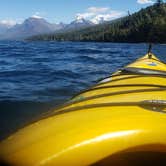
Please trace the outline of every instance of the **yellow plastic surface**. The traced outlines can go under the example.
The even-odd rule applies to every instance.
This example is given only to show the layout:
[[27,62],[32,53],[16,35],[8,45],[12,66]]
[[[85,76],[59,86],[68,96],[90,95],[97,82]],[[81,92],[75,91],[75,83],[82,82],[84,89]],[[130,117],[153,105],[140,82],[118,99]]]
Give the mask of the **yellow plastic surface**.
[[[20,130],[5,140],[0,143],[0,159],[11,165],[20,166],[39,166],[43,165],[66,166],[76,166],[90,165],[117,153],[131,149],[136,151],[140,147],[149,147],[147,148],[142,148],[141,151],[151,151],[166,152],[166,111],[165,107],[162,107],[162,112],[158,112],[158,108],[149,109],[138,105],[131,105],[125,106],[121,105],[111,106],[107,106],[87,108],[86,105],[91,105],[118,102],[139,102],[147,100],[166,100],[166,91],[163,87],[162,91],[158,86],[166,86],[166,80],[164,77],[154,76],[145,76],[137,77],[138,75],[135,74],[131,75],[122,75],[110,78],[112,81],[98,84],[91,88],[97,88],[102,87],[102,89],[97,89],[86,91],[72,99],[71,102],[56,110],[52,111],[52,116],[45,117],[39,121],[28,126]],[[153,54],[153,60],[147,59],[147,55],[127,67],[133,67],[148,68],[148,63],[157,63],[157,66],[149,66],[149,69],[165,71],[166,69],[166,65],[160,62]],[[132,86],[117,87],[120,85],[127,85],[134,85]],[[105,96],[93,97],[97,95],[104,95],[106,94],[111,94]],[[141,86],[137,84],[145,84]],[[72,107],[73,111],[69,111]],[[90,100],[85,99],[90,97]],[[158,145],[153,148],[153,145]]]

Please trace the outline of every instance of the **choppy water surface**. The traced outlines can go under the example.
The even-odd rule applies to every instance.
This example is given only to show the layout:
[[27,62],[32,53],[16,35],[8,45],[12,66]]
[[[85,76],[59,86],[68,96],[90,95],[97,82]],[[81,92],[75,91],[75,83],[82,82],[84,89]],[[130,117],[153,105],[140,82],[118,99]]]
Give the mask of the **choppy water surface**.
[[[19,42],[15,41],[11,42],[7,41],[1,41],[0,44],[0,140],[24,125],[33,118],[39,116],[41,113],[46,111],[65,101],[82,90],[96,83],[100,79],[110,75],[114,71],[126,65],[147,52],[147,45],[145,44],[96,43],[50,42]],[[161,60],[166,61],[166,45],[155,45],[153,51]]]

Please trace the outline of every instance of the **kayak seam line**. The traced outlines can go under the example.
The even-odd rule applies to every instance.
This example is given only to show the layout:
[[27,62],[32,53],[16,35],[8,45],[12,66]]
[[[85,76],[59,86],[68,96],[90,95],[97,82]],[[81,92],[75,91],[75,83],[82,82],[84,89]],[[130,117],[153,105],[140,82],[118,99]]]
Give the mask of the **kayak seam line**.
[[[122,69],[122,72],[132,73],[137,74],[146,75],[150,76],[148,75],[153,75],[166,76],[166,72],[162,70],[155,70],[146,68],[134,67],[126,67]],[[147,72],[152,72],[150,73],[145,73]]]
[[81,100],[68,103],[67,102],[65,106],[64,104],[61,108],[57,109],[60,111],[64,108],[66,107],[70,107],[71,105],[76,104],[90,100],[92,100],[104,97],[109,97],[114,95],[118,95],[130,93],[138,93],[145,92],[160,91],[165,91],[166,89],[166,88],[157,88],[155,89],[148,89],[134,90],[123,91],[113,92],[105,94],[99,95],[88,97],[84,99]]
[[[139,73],[135,74],[136,76],[127,77],[123,78],[115,79],[116,80],[111,80],[107,82],[101,83],[99,83],[95,86],[98,86],[113,82],[119,81],[127,79],[130,79],[142,77],[150,77],[148,76],[153,77],[157,77],[166,78],[166,76],[162,75],[163,76],[159,75],[155,75],[149,74],[150,75],[138,74]],[[129,75],[130,76],[130,74],[126,74]],[[133,75],[132,73],[131,75]],[[110,76],[110,78],[111,78],[111,77]]]
[[[151,59],[159,62],[165,65],[165,62],[164,61],[153,58],[151,58]],[[135,63],[141,61],[145,60],[149,60],[149,58],[145,58],[143,59],[139,59],[135,61]]]
[[[103,85],[109,83],[118,81],[128,79],[136,78],[141,77],[140,75],[132,76],[129,75],[129,77],[120,78],[112,80],[106,82],[100,83],[99,83],[95,86]],[[112,78],[112,77],[113,76],[109,77]],[[123,74],[122,76],[124,76]]]
[[[116,107],[121,106],[142,106],[140,107],[147,106],[161,106],[158,104],[159,105],[155,104],[145,103],[142,101],[138,102],[118,102],[108,103],[92,104],[87,105],[79,106],[74,107],[61,110],[62,111],[58,111],[54,113],[51,115],[50,116],[61,114],[62,114],[72,111],[79,111],[85,109],[91,109],[96,108],[109,107],[118,106]],[[165,113],[164,111],[156,111],[159,112]],[[164,106],[166,106],[165,104]]]
[[121,85],[117,85],[103,86],[89,89],[85,90],[78,94],[76,95],[78,96],[82,94],[83,93],[85,93],[97,90],[104,89],[112,88],[125,87],[132,87],[139,86],[137,87],[141,86],[154,87],[162,88],[166,88],[166,86],[162,85],[152,84],[123,84]]

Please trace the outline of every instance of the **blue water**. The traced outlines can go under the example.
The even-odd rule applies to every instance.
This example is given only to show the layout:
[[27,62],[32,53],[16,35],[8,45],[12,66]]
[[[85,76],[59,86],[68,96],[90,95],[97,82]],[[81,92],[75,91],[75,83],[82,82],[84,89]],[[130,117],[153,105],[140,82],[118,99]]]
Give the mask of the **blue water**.
[[[147,45],[143,44],[98,43],[60,42],[35,42],[1,41],[0,44],[0,139],[2,139],[26,124],[32,119],[37,117],[42,113],[64,102],[82,90],[85,89],[94,84],[100,79],[110,75],[114,71],[126,65],[147,52]],[[153,52],[164,61],[166,61],[166,45],[154,45]]]

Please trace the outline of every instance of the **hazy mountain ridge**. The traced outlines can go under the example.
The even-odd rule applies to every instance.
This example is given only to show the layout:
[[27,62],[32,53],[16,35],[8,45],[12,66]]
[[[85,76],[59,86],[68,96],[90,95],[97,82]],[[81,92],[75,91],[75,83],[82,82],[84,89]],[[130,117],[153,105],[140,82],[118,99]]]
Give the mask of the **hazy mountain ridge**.
[[21,24],[17,24],[11,27],[10,25],[10,27],[4,24],[0,25],[0,39],[3,40],[12,40],[23,39],[36,35],[45,34],[49,34],[55,32],[65,32],[73,30],[77,30],[83,28],[89,27],[95,24],[91,23],[93,22],[83,19],[84,18],[77,19],[68,24],[61,23],[57,24],[52,24],[47,21],[43,18],[37,17],[31,17],[27,19]]
[[1,35],[6,32],[6,31],[12,27],[12,25],[7,23],[4,23],[0,22],[0,35]]
[[48,22],[45,19],[41,18],[37,18],[31,17],[27,19],[21,24],[17,24],[10,28],[6,29],[4,32],[3,36],[0,37],[3,39],[24,39],[24,38],[39,34],[48,33],[50,33],[60,29],[64,27],[63,26],[62,24],[52,24]]

